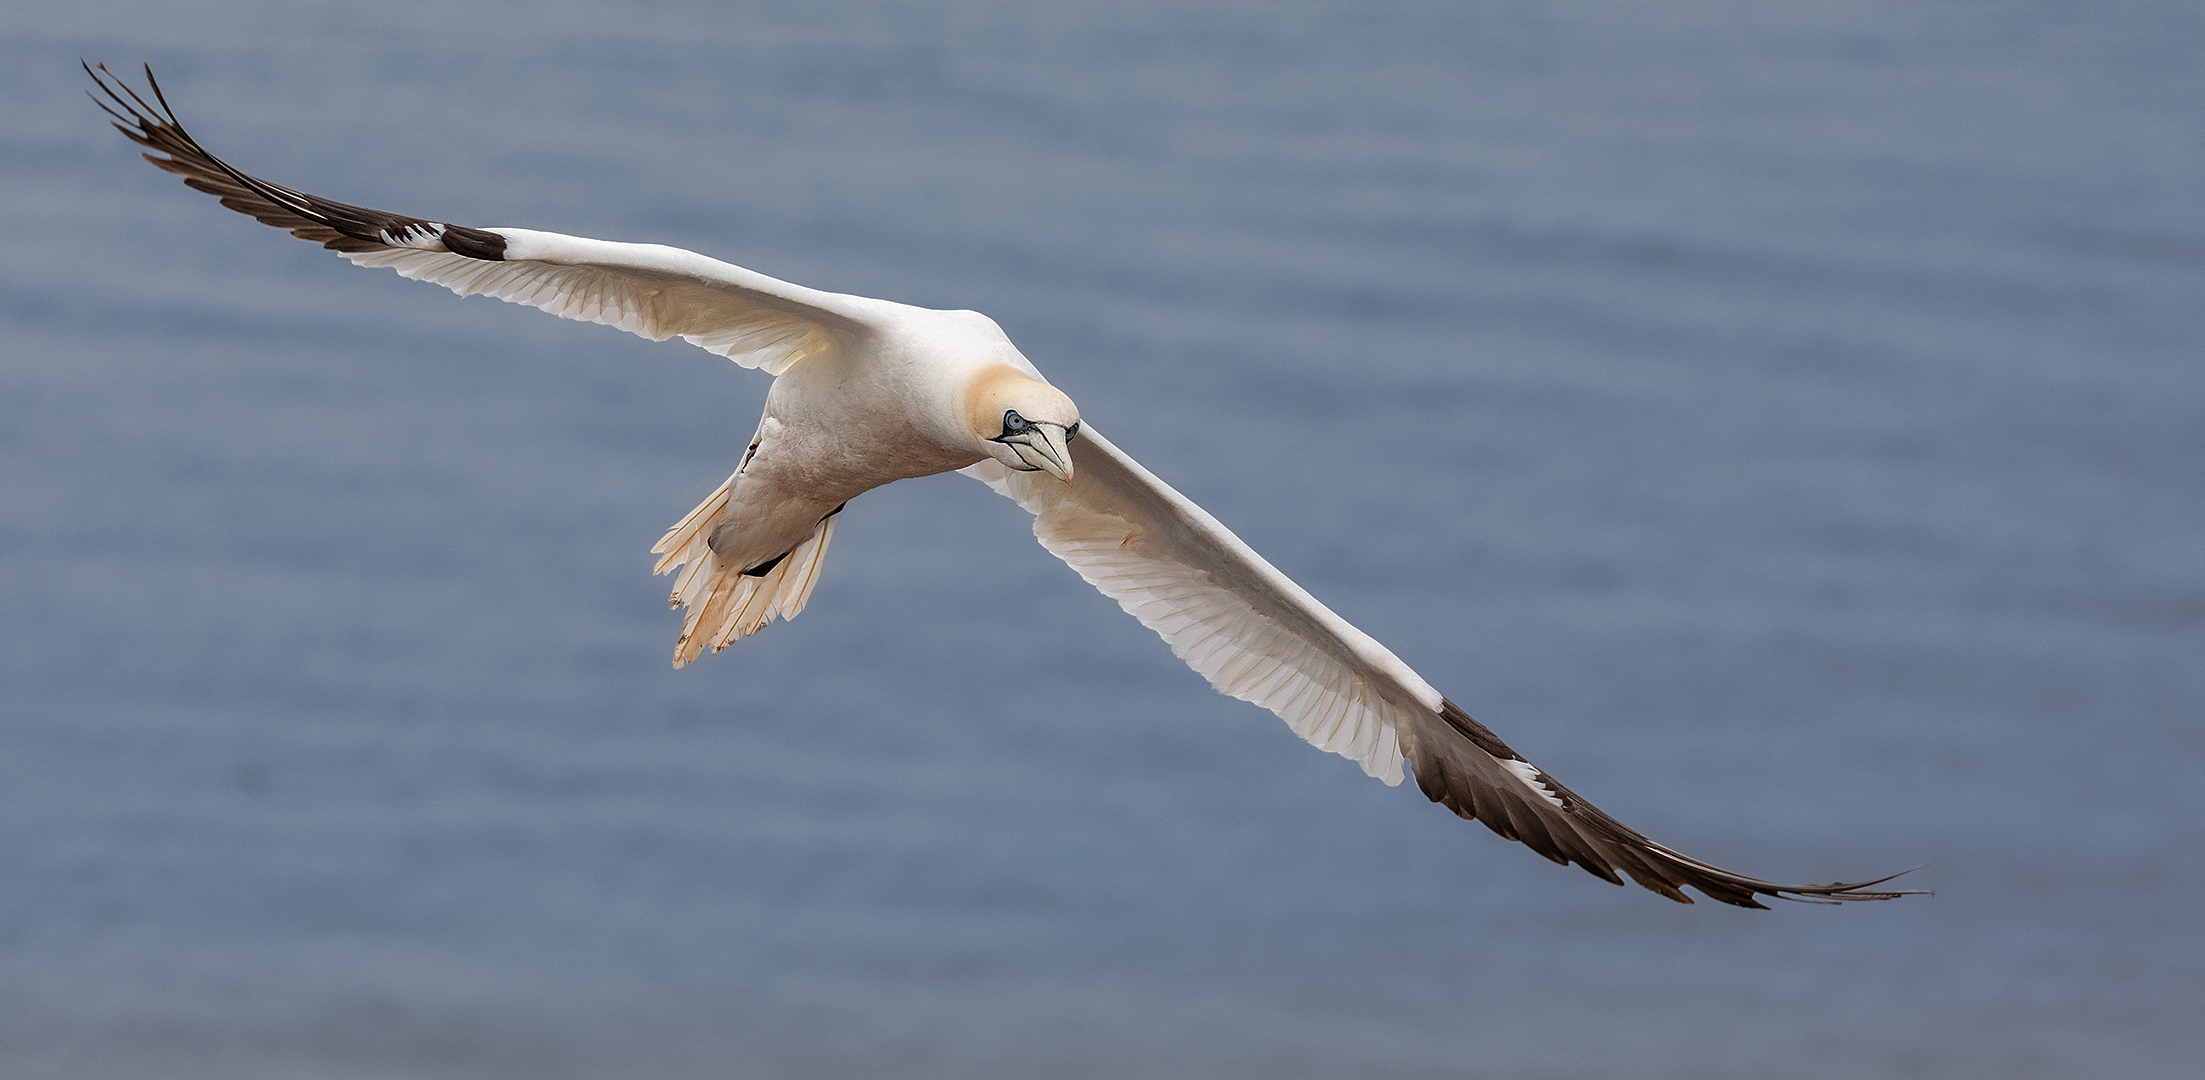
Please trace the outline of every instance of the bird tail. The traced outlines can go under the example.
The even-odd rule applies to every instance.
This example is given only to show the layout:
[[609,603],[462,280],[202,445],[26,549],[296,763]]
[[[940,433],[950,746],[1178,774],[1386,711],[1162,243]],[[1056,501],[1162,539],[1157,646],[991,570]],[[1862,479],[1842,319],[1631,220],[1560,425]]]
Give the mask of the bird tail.
[[688,608],[672,662],[677,669],[697,657],[707,645],[715,652],[757,631],[776,615],[790,620],[802,611],[816,582],[840,509],[827,515],[806,539],[760,572],[722,566],[709,544],[712,528],[727,505],[735,477],[731,477],[667,533],[651,551],[662,556],[653,572],[664,575],[679,568],[669,605]]

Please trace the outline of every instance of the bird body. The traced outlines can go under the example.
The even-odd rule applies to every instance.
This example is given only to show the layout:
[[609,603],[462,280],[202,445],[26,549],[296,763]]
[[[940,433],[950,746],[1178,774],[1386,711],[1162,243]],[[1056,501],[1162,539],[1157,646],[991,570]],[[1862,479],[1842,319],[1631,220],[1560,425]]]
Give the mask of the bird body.
[[1687,886],[1726,903],[1759,908],[1758,896],[1830,902],[1903,896],[1872,881],[1788,886],[1734,874],[1683,855],[1622,826],[1526,760],[1375,640],[1333,613],[1208,514],[1089,427],[1070,398],[1049,384],[993,321],[973,311],[939,311],[805,288],[675,247],[603,241],[517,228],[471,228],[350,206],[248,177],[206,151],[182,129],[147,71],[154,102],[87,65],[122,133],[153,152],[144,157],[239,211],[329,247],[356,263],[661,339],[675,337],[776,377],[757,430],[731,476],[659,540],[656,572],[675,574],[671,603],[685,610],[675,666],[800,612],[820,575],[826,548],[847,502],[894,480],[960,469],[1031,511],[1040,543],[1154,632],[1219,691],[1271,710],[1309,743],[1351,759],[1389,785],[1412,773],[1426,796],[1559,863],[1573,863],[1617,885],[1624,876],[1681,903]]
[[[1070,400],[1046,386],[993,320],[970,311],[939,311],[843,296],[860,326],[831,349],[782,370],[768,394],[763,417],[733,476],[653,550],[666,555],[660,573],[688,563],[671,600],[691,610],[675,655],[676,666],[760,629],[775,613],[791,618],[802,609],[831,535],[833,517],[854,497],[889,482],[961,469],[990,459],[985,430],[999,430],[1008,402],[1024,402],[1034,415]],[[771,597],[771,609],[744,602]],[[1060,427],[1077,427],[1075,409]]]

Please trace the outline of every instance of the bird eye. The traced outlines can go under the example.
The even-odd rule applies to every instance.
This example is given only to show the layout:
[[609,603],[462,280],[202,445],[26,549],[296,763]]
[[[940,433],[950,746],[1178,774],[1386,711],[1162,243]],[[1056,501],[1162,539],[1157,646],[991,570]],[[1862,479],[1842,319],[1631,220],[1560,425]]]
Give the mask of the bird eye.
[[1006,410],[1003,419],[1003,431],[1006,436],[1025,432],[1032,429],[1032,424],[1021,416],[1016,410]]
[[1076,438],[1080,425],[1076,422],[1066,429],[1065,440],[1068,445]]

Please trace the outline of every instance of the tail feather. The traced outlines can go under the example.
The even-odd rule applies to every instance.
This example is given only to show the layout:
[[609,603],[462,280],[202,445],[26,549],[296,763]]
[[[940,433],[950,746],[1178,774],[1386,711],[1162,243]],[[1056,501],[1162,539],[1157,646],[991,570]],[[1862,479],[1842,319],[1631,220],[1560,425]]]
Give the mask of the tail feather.
[[[679,522],[651,549],[651,553],[664,555],[654,566],[653,575],[664,574],[685,563],[690,565],[692,574],[703,562],[703,555],[709,553],[708,543],[712,524],[726,507],[738,474],[732,476]],[[682,581],[686,582],[688,575],[684,574]]]
[[740,567],[722,567],[709,544],[712,527],[727,504],[733,476],[664,536],[651,551],[662,555],[653,572],[663,575],[680,567],[669,604],[688,609],[672,662],[677,669],[697,657],[708,645],[715,652],[759,630],[776,615],[790,620],[802,611],[817,580],[839,511],[825,517],[813,532],[763,575],[746,575]]

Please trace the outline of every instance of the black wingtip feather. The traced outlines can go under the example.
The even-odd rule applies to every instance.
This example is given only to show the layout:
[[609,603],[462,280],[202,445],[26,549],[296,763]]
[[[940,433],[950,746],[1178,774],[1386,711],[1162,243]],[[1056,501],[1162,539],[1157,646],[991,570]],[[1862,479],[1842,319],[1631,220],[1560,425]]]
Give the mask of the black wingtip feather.
[[115,127],[134,142],[154,152],[141,155],[159,168],[182,175],[189,186],[217,196],[225,206],[340,252],[352,253],[435,242],[452,253],[486,261],[503,261],[506,239],[493,231],[456,226],[339,203],[263,181],[238,171],[200,146],[179,122],[148,64],[144,68],[153,103],[104,66],[79,61],[108,101],[91,94],[94,102],[115,119]]
[[1689,887],[1720,903],[1765,910],[1761,897],[1830,904],[1929,894],[1927,890],[1877,889],[1901,873],[1862,882],[1788,885],[1748,878],[1684,856],[1627,828],[1544,773],[1537,774],[1540,785],[1552,791],[1560,806],[1536,794],[1507,771],[1506,762],[1530,763],[1452,702],[1444,699],[1439,715],[1445,726],[1440,745],[1418,745],[1409,753],[1419,787],[1427,796],[1463,817],[1480,821],[1497,834],[1521,842],[1557,863],[1574,863],[1598,877],[1620,885],[1619,872],[1649,890],[1684,904],[1694,900],[1682,890]]

